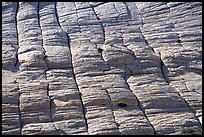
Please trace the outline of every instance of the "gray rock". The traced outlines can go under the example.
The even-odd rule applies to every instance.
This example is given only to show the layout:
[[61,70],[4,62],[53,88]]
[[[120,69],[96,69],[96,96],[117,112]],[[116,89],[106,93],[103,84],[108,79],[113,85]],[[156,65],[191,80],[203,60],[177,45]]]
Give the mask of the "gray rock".
[[17,113],[2,113],[2,134],[8,135],[12,135],[12,134],[16,135],[20,135],[21,134],[20,131],[20,123],[21,125],[19,118],[19,114]]
[[88,131],[90,135],[96,134],[97,135],[104,135],[102,134],[111,135],[115,135],[119,134],[119,131],[117,126],[115,122],[113,117],[112,112],[109,106],[88,106],[90,107],[86,107],[87,115],[86,113],[88,127]]
[[88,133],[86,127],[85,122],[84,120],[79,118],[77,118],[70,120],[66,120],[55,122],[54,121],[54,126],[55,126],[58,132],[58,135],[71,135],[69,134],[74,135],[88,135]]
[[[29,111],[30,110],[25,111],[21,111],[21,125],[25,125],[24,126],[28,124],[37,123],[46,123],[51,122],[50,111],[47,109],[38,109],[36,110],[37,109],[33,110]],[[32,104],[31,102],[30,104]]]
[[113,107],[113,112],[115,117],[115,121],[117,121],[117,124],[119,128],[120,133],[123,135],[152,135],[154,134],[154,130],[150,124],[144,116],[144,115],[140,109],[139,106],[129,106],[129,105],[126,107],[117,107],[119,106]]
[[53,123],[31,123],[33,124],[28,124],[23,127],[22,130],[22,135],[59,135],[58,131],[57,130],[54,126]]
[[15,17],[16,15],[17,3],[15,2],[5,2],[3,3],[2,4],[2,66],[15,66],[16,61],[17,41],[16,23]]
[[202,134],[202,46],[202,29],[202,2],[196,2],[116,2],[18,2],[2,2],[2,9],[2,131],[3,135],[17,135],[187,135]]

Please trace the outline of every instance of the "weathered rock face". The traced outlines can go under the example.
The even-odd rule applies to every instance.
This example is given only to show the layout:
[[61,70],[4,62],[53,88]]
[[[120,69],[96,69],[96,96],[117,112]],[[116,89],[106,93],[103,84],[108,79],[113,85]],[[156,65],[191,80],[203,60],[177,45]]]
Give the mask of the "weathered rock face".
[[2,134],[23,135],[60,135],[71,134],[96,135],[109,134],[113,135],[122,134],[145,135],[171,135],[202,134],[202,128],[202,29],[202,2],[110,2],[106,3],[100,2],[18,2],[2,2]]

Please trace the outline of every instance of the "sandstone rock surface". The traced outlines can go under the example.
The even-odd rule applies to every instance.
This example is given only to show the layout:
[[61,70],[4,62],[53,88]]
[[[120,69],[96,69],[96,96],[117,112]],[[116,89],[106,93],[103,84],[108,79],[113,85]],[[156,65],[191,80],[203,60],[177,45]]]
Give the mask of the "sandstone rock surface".
[[187,135],[202,134],[202,9],[202,2],[197,2],[2,2],[2,135],[9,135],[132,135]]

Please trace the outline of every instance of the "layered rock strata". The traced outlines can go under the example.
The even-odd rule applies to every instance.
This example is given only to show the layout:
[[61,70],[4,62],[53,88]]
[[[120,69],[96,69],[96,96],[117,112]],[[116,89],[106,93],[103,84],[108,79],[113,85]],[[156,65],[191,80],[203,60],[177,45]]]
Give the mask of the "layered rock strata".
[[196,2],[74,2],[2,2],[2,134],[23,135],[103,135],[189,135],[202,133],[202,26],[202,2]]

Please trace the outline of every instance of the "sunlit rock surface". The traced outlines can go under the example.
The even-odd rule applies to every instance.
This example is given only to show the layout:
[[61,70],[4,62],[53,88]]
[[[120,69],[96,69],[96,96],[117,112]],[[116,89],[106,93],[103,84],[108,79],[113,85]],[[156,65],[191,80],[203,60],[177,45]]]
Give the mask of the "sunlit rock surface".
[[82,2],[2,2],[2,134],[19,135],[116,135],[187,135],[202,134],[202,2],[196,2]]

